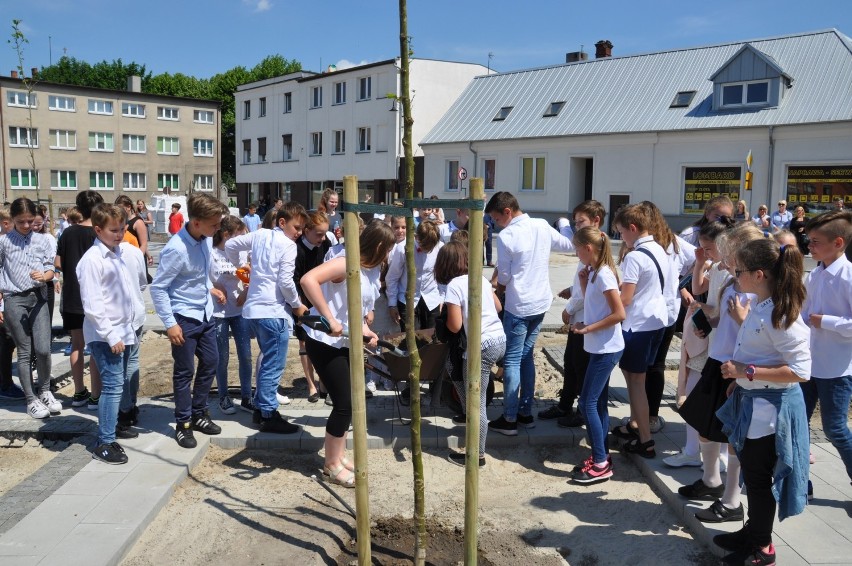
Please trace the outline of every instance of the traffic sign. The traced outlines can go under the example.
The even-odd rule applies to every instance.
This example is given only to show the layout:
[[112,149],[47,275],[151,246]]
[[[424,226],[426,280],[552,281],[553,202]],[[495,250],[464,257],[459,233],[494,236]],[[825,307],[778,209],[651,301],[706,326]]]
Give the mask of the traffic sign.
[[467,170],[463,167],[459,167],[458,174],[458,176],[459,180],[463,181],[467,179]]

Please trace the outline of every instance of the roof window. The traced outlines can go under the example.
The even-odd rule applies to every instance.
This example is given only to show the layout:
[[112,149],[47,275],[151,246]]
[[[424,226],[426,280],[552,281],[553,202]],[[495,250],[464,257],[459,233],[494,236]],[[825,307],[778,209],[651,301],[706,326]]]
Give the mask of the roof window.
[[497,114],[493,119],[493,121],[502,121],[506,119],[514,107],[511,106],[501,107],[501,108]]
[[685,108],[689,107],[697,91],[691,90],[693,91],[682,91],[678,92],[671,103],[670,108]]
[[548,107],[548,108],[543,117],[553,117],[557,116],[564,106],[566,102],[562,101],[557,102],[551,102]]

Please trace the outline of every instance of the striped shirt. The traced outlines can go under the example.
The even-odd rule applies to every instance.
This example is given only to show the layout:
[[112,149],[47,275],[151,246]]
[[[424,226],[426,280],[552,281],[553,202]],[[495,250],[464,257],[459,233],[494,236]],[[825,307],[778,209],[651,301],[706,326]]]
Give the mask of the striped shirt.
[[44,287],[45,283],[34,281],[30,275],[32,271],[52,271],[55,253],[55,248],[47,235],[31,232],[27,235],[23,235],[13,229],[0,239],[0,291],[5,295],[29,290],[36,287]]

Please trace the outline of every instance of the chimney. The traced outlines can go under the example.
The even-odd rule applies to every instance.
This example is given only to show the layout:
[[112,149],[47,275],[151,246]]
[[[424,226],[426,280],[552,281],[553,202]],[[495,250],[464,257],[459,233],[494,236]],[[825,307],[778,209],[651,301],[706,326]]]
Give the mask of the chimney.
[[18,78],[18,71],[16,70],[12,70],[10,76],[11,78],[16,79]]
[[573,63],[588,60],[588,54],[583,51],[579,51],[575,52],[570,52],[566,54],[566,63]]
[[127,89],[129,92],[133,92],[137,93],[141,92],[141,77],[137,75],[132,75],[127,77]]
[[37,67],[33,67],[32,69],[31,67],[31,77],[34,79],[38,77],[38,69]]
[[612,56],[612,52],[613,44],[608,40],[601,40],[595,44],[596,49],[595,58],[604,58]]

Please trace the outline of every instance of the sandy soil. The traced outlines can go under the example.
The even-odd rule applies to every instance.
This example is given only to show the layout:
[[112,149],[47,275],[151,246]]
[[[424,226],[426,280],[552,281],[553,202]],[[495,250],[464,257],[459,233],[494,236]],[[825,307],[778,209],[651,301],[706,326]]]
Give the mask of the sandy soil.
[[[9,441],[8,439],[0,438],[0,476],[0,496],[11,490],[19,483],[55,457],[58,452],[56,448],[49,448],[42,445],[39,441],[34,439]],[[67,444],[63,443],[60,448]]]

